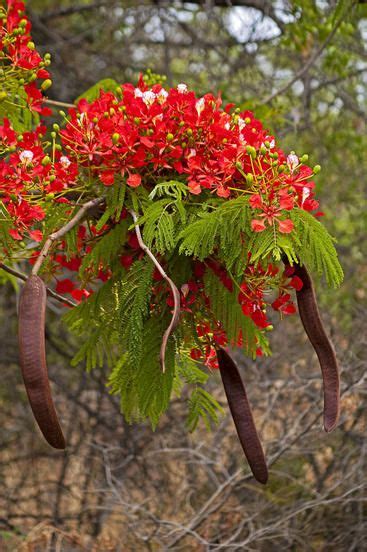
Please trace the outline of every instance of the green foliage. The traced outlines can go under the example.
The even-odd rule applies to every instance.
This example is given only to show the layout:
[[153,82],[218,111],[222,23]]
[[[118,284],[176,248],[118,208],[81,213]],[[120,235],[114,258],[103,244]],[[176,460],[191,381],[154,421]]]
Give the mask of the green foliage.
[[122,247],[126,240],[128,224],[126,218],[113,227],[95,244],[90,253],[85,256],[81,265],[79,272],[81,278],[89,277],[90,271],[94,274],[97,274],[101,266],[113,268],[114,264],[116,264],[116,254]]
[[196,429],[196,428],[201,418],[209,430],[211,423],[218,423],[219,418],[218,415],[224,413],[223,409],[216,399],[201,387],[197,387],[193,392],[189,400],[189,413],[187,419],[187,429],[192,432]]
[[82,99],[86,99],[89,102],[91,102],[98,98],[101,90],[106,92],[110,91],[115,92],[116,88],[118,87],[118,83],[113,79],[109,78],[106,78],[99,81],[91,87],[86,91],[81,94],[75,101],[75,104]]
[[143,238],[147,246],[155,250],[160,253],[170,252],[176,247],[179,231],[187,221],[187,203],[183,203],[188,193],[187,185],[179,181],[172,180],[159,183],[155,186],[147,198],[143,203],[143,215],[139,218],[138,223],[143,229]]
[[209,377],[208,373],[204,372],[199,365],[195,362],[189,357],[185,357],[181,356],[177,363],[176,370],[176,374],[178,378],[184,380],[185,383],[190,384],[205,384]]
[[156,197],[170,196],[170,197],[181,200],[188,195],[188,189],[187,185],[183,182],[175,180],[171,180],[158,183],[149,194],[149,199],[152,200]]
[[161,199],[150,204],[142,218],[138,221],[140,225],[143,225],[143,238],[147,246],[150,248],[154,247],[157,252],[162,253],[170,251],[175,247],[175,223],[176,215],[178,211],[174,208],[175,202],[170,199]]
[[297,249],[301,244],[298,235],[293,231],[289,234],[283,234],[279,232],[275,224],[274,225],[259,233],[253,233],[248,243],[248,252],[251,253],[251,262],[256,264],[256,263],[271,256],[276,261],[280,261],[282,252],[286,255],[290,263],[297,262]]
[[[194,221],[186,225],[179,235],[180,242],[179,252],[196,257],[200,260],[203,260],[213,253],[214,249],[219,248],[219,256],[230,270],[235,262],[241,260],[242,262],[242,268],[246,263],[243,254],[242,238],[250,233],[250,210],[247,197],[243,196],[228,201],[211,211],[199,211]],[[209,207],[204,203],[204,208]]]
[[85,360],[86,370],[91,370],[98,366],[102,366],[103,362],[106,361],[108,365],[112,365],[114,357],[114,351],[112,345],[116,339],[115,317],[116,305],[116,283],[111,279],[105,283],[93,294],[87,300],[70,310],[64,315],[63,320],[77,336],[84,338],[84,341],[75,355],[72,361],[72,365],[76,365]]
[[223,413],[223,409],[213,396],[201,386],[207,383],[209,375],[201,369],[200,365],[189,357],[181,355],[176,365],[176,374],[175,389],[178,395],[184,383],[188,386],[193,388],[189,395],[188,404],[188,413],[186,423],[188,430],[194,432],[201,418],[208,429],[210,425],[218,423],[219,415]]
[[126,191],[126,182],[117,183],[115,180],[115,185],[109,188],[105,196],[106,200],[106,207],[104,213],[98,221],[96,225],[97,231],[100,231],[104,225],[108,222],[110,218],[117,221],[120,219],[121,213],[124,206],[125,197]]
[[47,236],[60,227],[60,225],[64,224],[68,218],[67,214],[70,210],[70,205],[62,203],[51,202],[47,209],[45,219],[43,223],[43,227],[44,235]]
[[137,376],[137,385],[139,389],[139,407],[143,416],[149,417],[154,428],[157,424],[160,416],[168,407],[173,384],[174,372],[175,351],[172,337],[168,343],[165,363],[166,367],[165,373],[162,373],[161,367],[159,361],[159,353],[162,341],[162,336],[168,324],[167,318],[163,320],[163,324],[151,317],[144,326],[144,340],[142,360]]
[[151,318],[144,323],[142,330],[144,335],[143,349],[139,359],[127,352],[122,355],[112,372],[108,382],[112,393],[120,395],[120,403],[121,409],[128,422],[139,421],[147,417],[151,420],[153,428],[156,426],[162,413],[167,409],[173,385],[174,373],[174,347],[171,339],[168,345],[166,359],[166,372],[162,373],[159,361],[159,356],[165,320]]
[[179,251],[184,254],[196,257],[200,260],[204,260],[206,258],[213,252],[214,248],[217,244],[217,239],[220,233],[225,231],[221,226],[219,217],[216,211],[209,213],[199,213],[200,218],[182,230],[180,237],[182,240]]
[[329,286],[338,287],[343,280],[343,271],[339,262],[332,238],[322,224],[309,213],[300,209],[295,209],[291,214],[300,243],[297,254],[302,263],[305,263],[310,269],[316,271],[319,275],[324,274],[327,282]]
[[9,216],[8,212],[4,204],[0,199],[0,216],[1,220],[0,229],[0,242],[3,246],[3,250],[11,251],[14,246],[14,240],[10,237],[9,231],[12,226],[12,221]]
[[248,243],[248,251],[251,252],[251,261],[254,263],[269,256],[275,247],[277,247],[277,231],[274,225],[273,227],[268,227],[263,232],[253,233]]
[[[39,117],[37,113],[31,112],[27,106],[26,99],[26,95],[24,90],[21,86],[7,91],[8,95],[7,99],[0,102],[0,122],[2,122],[5,117],[10,120],[15,131],[21,133],[32,130],[39,122]],[[14,82],[14,86],[16,86],[17,82]],[[8,84],[10,84],[10,78]]]
[[143,344],[146,339],[143,329],[145,321],[148,317],[149,312],[148,308],[152,290],[152,286],[153,264],[149,259],[145,258],[135,262],[119,284],[118,299],[119,333],[120,337],[126,345],[129,356],[139,365],[143,352]]
[[75,226],[65,234],[65,245],[66,243],[65,251],[67,258],[70,258],[78,253],[78,228],[79,227]]
[[251,255],[251,262],[255,264],[266,259],[270,256],[276,261],[280,261],[282,254],[286,255],[290,264],[300,261],[319,274],[324,274],[329,286],[339,287],[343,279],[343,271],[339,262],[333,239],[325,228],[313,215],[302,209],[295,209],[289,212],[294,224],[294,230],[288,234],[283,234],[279,232],[275,224],[261,232],[253,233],[247,243],[247,250]]
[[89,371],[97,367],[101,368],[106,360],[108,365],[111,365],[112,361],[110,353],[109,331],[104,325],[100,324],[96,328],[92,329],[88,332],[88,337],[72,360],[71,365],[75,366],[84,361],[86,370]]
[[167,408],[174,383],[177,391],[185,384],[194,387],[189,403],[188,427],[193,430],[202,416],[206,424],[217,421],[220,407],[213,397],[199,386],[205,384],[209,375],[190,359],[176,356],[182,336],[178,333],[169,339],[165,361],[166,373],[162,373],[159,358],[163,334],[169,323],[171,314],[169,310],[158,317],[150,314],[148,309],[152,285],[153,263],[145,257],[133,264],[129,271],[123,275],[115,273],[114,278],[103,284],[99,290],[64,316],[64,320],[75,334],[84,339],[79,350],[73,359],[72,365],[84,362],[88,371],[105,363],[113,367],[108,383],[112,393],[119,394],[121,409],[128,422],[139,421],[149,418],[154,428],[162,414]]

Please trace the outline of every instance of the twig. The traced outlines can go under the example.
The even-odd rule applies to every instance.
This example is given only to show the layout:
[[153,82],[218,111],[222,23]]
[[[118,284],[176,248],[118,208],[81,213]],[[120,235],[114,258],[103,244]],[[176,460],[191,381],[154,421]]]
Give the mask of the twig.
[[32,272],[33,275],[37,275],[40,269],[43,262],[47,256],[50,248],[53,242],[59,239],[63,236],[75,226],[76,226],[85,215],[87,211],[100,204],[104,202],[104,198],[96,198],[89,201],[82,205],[80,209],[72,219],[66,224],[61,228],[55,232],[49,235],[49,236],[44,244],[39,256],[36,262],[33,267]]
[[109,4],[107,1],[103,1],[99,2],[95,2],[90,4],[73,5],[66,7],[60,7],[55,10],[47,12],[41,15],[40,18],[43,21],[53,20],[55,18],[59,17],[63,17],[90,10],[98,9]]
[[[47,288],[46,286],[47,294],[59,301],[72,307],[74,307],[78,305],[76,303],[57,293],[55,291],[48,287]],[[2,263],[0,263],[0,268],[5,271],[23,281],[27,281],[28,277],[28,276],[15,269],[8,266]]]
[[166,273],[152,252],[143,241],[139,225],[137,223],[138,218],[136,214],[133,210],[129,210],[132,216],[135,224],[135,230],[138,241],[141,248],[150,258],[162,276],[168,283],[172,291],[174,300],[174,307],[171,321],[162,338],[162,343],[160,353],[160,361],[163,374],[165,371],[165,357],[166,349],[169,337],[178,325],[179,324],[180,310],[180,294],[176,286]]
[[311,56],[305,64],[294,76],[291,80],[282,87],[264,99],[261,103],[264,104],[270,103],[274,98],[284,93],[308,71],[317,60],[322,53],[332,40],[344,18],[344,12],[334,26],[330,33],[326,39],[316,51],[313,56]]
[[73,108],[77,107],[73,104],[59,101],[53,100],[46,98],[48,99],[44,99],[44,103],[51,105],[68,108]]

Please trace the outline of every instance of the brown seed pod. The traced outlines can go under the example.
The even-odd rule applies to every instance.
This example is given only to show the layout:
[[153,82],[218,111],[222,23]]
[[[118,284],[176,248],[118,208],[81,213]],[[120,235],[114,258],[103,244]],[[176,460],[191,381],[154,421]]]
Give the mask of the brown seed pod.
[[333,346],[327,335],[320,316],[313,284],[311,277],[305,266],[295,265],[295,274],[303,281],[303,286],[301,290],[297,291],[297,302],[302,323],[312,345],[318,357],[321,369],[323,381],[324,399],[324,428],[326,432],[332,431],[336,426],[338,421],[340,408],[340,382],[338,364]]
[[30,404],[35,418],[47,442],[53,447],[59,449],[65,449],[65,440],[58,419],[52,398],[47,369],[45,349],[45,321],[46,299],[46,287],[42,279],[36,275],[32,275],[27,280],[21,293],[19,307],[19,336],[20,364],[24,382]]
[[264,484],[268,481],[268,472],[263,450],[257,432],[245,388],[237,367],[234,361],[228,353],[220,347],[217,352],[219,367],[228,403],[238,435],[242,447],[253,474],[257,481]]

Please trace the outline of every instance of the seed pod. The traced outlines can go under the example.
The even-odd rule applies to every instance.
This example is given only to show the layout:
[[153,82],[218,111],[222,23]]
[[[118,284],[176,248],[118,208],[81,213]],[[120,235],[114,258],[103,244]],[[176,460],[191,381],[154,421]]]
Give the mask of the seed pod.
[[253,474],[257,481],[264,484],[268,481],[268,472],[262,446],[259,439],[244,385],[235,362],[227,352],[220,347],[217,352],[219,367],[228,403],[237,432],[242,447]]
[[46,288],[42,278],[32,274],[27,280],[21,293],[19,307],[19,336],[20,364],[24,382],[30,404],[35,418],[47,442],[53,447],[59,449],[65,449],[65,440],[58,419],[52,398],[47,369],[45,350],[45,321],[46,299]]
[[295,274],[303,281],[303,286],[301,290],[297,291],[297,302],[302,323],[312,345],[318,357],[321,369],[323,381],[324,399],[324,428],[326,432],[332,431],[336,426],[338,421],[340,408],[340,382],[338,364],[333,346],[327,335],[320,317],[312,279],[305,266],[296,265],[295,270]]

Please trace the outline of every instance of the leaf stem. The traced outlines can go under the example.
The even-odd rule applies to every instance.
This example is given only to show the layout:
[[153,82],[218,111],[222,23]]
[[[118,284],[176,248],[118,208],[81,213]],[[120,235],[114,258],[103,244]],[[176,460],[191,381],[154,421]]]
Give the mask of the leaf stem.
[[163,374],[165,371],[165,356],[168,340],[171,334],[179,324],[180,312],[180,294],[175,284],[166,273],[161,265],[152,252],[144,242],[142,238],[139,223],[137,225],[138,217],[134,210],[130,210],[135,226],[135,230],[138,241],[141,248],[150,258],[162,276],[168,283],[172,291],[174,300],[174,306],[172,318],[170,323],[163,336],[160,354],[160,361]]

